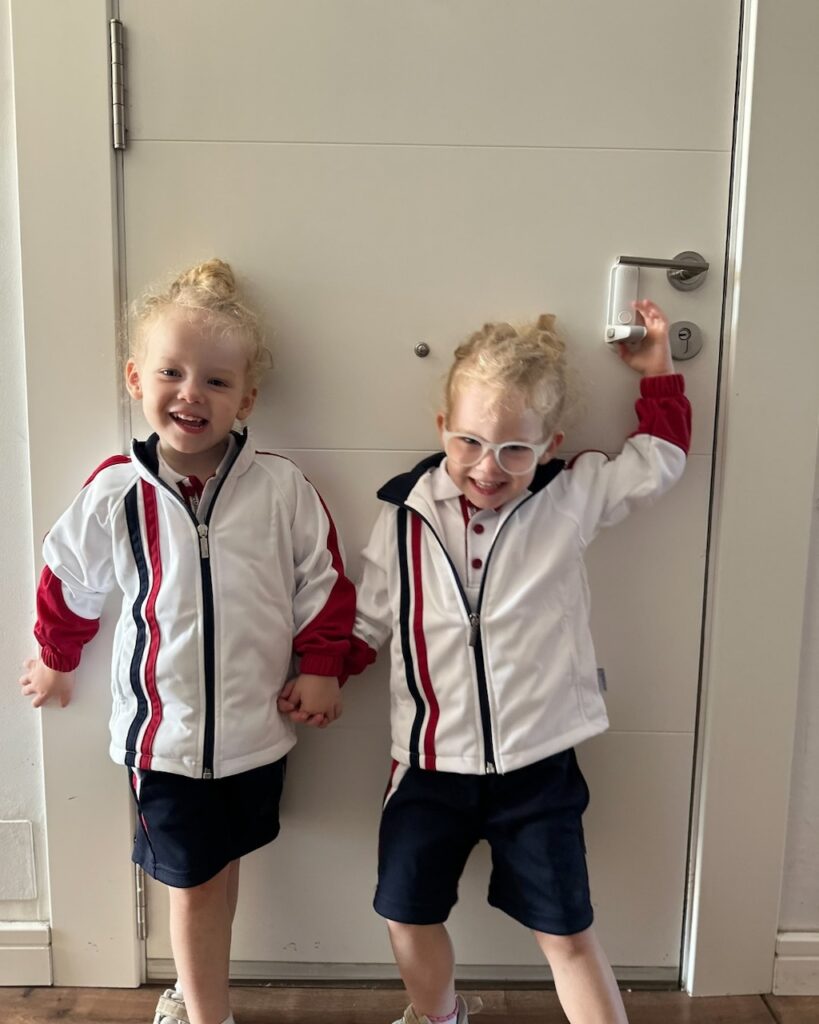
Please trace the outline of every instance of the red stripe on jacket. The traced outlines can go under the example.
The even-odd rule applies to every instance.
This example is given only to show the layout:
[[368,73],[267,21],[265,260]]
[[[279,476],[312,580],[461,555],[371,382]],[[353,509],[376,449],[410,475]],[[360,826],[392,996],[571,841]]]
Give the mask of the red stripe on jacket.
[[139,768],[146,770],[151,770],[153,743],[162,718],[163,711],[157,688],[156,675],[156,667],[161,637],[156,612],[156,602],[162,579],[162,570],[159,535],[156,492],[154,487],[143,479],[141,483],[142,488],[147,545],[152,571],[152,584],[145,607],[145,617],[150,633],[150,638],[144,673],[145,684],[151,708],[151,714],[142,739]]
[[439,707],[430,676],[426,644],[423,628],[423,592],[421,538],[422,523],[419,517],[412,516],[411,542],[414,588],[414,604],[413,627],[418,668],[422,686],[429,706],[429,715],[424,733],[423,744],[425,759],[425,767],[430,770],[436,769],[435,735],[439,718]]
[[84,483],[82,487],[87,487],[96,477],[102,471],[110,466],[130,463],[131,459],[128,455],[116,455],[108,458],[95,468],[94,470]]

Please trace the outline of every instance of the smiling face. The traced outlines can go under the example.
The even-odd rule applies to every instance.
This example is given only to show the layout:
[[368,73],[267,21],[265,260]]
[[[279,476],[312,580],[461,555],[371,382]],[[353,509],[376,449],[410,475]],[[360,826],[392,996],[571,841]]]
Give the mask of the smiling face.
[[126,384],[132,397],[141,401],[145,417],[160,439],[160,452],[170,466],[178,472],[206,479],[215,472],[227,448],[227,438],[236,419],[243,420],[250,414],[257,393],[248,377],[248,356],[242,343],[233,335],[209,328],[205,318],[169,314],[158,321],[149,332],[138,359],[130,359],[126,367]]
[[[457,386],[448,419],[442,412],[436,417],[439,434],[446,430],[466,434],[497,444],[516,442],[535,445],[545,441],[542,417],[529,406],[526,395],[520,391],[508,390],[500,393],[497,388],[474,381],[463,381]],[[498,463],[492,451],[488,451],[475,466],[465,467],[448,457],[446,467],[449,475],[468,500],[480,509],[497,508],[524,492],[532,482],[538,464],[544,464],[552,458],[563,439],[563,433],[556,432],[548,448],[527,474],[513,475],[504,471]]]

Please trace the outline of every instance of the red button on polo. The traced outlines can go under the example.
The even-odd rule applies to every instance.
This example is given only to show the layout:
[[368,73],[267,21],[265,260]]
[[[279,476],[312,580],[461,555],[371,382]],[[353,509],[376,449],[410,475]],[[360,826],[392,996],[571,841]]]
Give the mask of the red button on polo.
[[471,563],[471,564],[474,569],[478,569],[482,567],[483,563],[480,558],[474,558]]
[[481,535],[484,531],[484,527],[481,523],[476,523],[473,527],[474,532]]

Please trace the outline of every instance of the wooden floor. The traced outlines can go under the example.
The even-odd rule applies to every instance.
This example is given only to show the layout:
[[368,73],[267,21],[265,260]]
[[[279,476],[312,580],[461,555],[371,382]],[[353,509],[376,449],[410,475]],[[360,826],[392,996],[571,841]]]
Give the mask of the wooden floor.
[[[233,1006],[238,1024],[391,1024],[403,1011],[402,994],[395,990],[240,987],[233,990]],[[0,1023],[7,1024],[151,1024],[159,988],[146,987],[136,990],[29,988],[0,988]],[[628,992],[624,996],[631,1024],[819,1024],[819,997],[796,997],[750,996],[692,999],[680,993],[656,992]],[[484,1004],[479,1024],[508,1024],[513,1021],[528,1024],[560,1024],[565,1021],[553,992],[527,991],[480,991]]]

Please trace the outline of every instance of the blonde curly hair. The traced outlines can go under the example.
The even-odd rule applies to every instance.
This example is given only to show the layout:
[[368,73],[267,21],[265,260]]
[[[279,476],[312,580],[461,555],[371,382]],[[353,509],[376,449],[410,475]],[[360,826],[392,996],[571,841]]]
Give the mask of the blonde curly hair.
[[542,416],[545,436],[551,434],[559,425],[566,410],[570,389],[570,375],[565,356],[565,344],[555,328],[556,317],[551,314],[541,314],[535,322],[519,327],[503,322],[487,323],[457,348],[446,380],[444,392],[444,413],[448,421],[459,388],[468,383],[479,383],[496,391],[497,404],[502,404],[509,391],[524,395],[533,409]]
[[193,319],[204,319],[209,329],[216,329],[233,336],[245,346],[248,358],[247,369],[248,379],[254,386],[259,383],[265,371],[272,367],[272,356],[264,344],[264,338],[258,316],[241,301],[234,274],[229,264],[221,259],[213,258],[189,268],[178,275],[167,290],[150,292],[132,307],[130,318],[131,329],[129,333],[132,358],[139,363],[144,356],[146,340],[151,328],[165,315],[181,311]]

